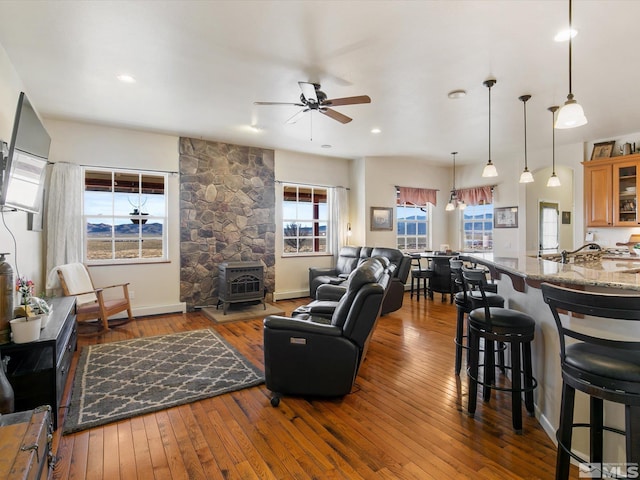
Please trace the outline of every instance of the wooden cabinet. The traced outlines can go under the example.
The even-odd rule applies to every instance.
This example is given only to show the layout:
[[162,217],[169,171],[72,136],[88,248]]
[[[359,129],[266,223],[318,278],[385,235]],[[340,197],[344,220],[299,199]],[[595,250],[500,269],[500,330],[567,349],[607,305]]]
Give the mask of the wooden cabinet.
[[11,343],[0,345],[0,355],[2,359],[9,357],[7,364],[7,377],[13,388],[15,396],[15,411],[21,411],[33,409],[43,405],[50,405],[52,409],[52,421],[55,430],[58,425],[58,413],[73,354],[76,348],[77,333],[75,317],[75,297],[63,297],[51,299],[53,310],[45,327],[41,331],[39,341],[20,344]]
[[587,227],[602,227],[613,226],[628,227],[640,225],[640,215],[638,215],[638,189],[640,185],[640,154],[636,154],[584,162],[585,200],[585,222]]

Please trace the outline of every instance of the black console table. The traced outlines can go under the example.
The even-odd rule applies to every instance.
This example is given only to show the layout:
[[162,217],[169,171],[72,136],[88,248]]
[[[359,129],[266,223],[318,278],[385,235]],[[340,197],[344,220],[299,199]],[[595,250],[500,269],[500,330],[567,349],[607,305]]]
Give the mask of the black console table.
[[72,358],[76,347],[77,333],[75,317],[75,297],[61,297],[49,300],[53,310],[45,327],[41,332],[39,340],[32,342],[19,344],[11,343],[0,345],[0,358],[10,357],[7,366],[7,377],[13,388],[15,395],[15,411],[31,410],[42,405],[50,405],[52,409],[52,418],[54,429],[58,427],[58,413]]

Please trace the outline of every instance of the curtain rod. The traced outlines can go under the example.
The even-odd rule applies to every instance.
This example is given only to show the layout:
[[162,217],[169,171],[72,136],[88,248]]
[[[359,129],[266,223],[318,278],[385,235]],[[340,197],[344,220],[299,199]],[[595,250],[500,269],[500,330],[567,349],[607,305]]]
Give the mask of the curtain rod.
[[[427,188],[424,190],[429,190],[440,191],[440,189],[437,189]],[[395,186],[396,190],[398,190],[403,187],[396,185]],[[423,188],[421,187],[404,187],[407,188]]]
[[[117,170],[129,170],[145,172],[158,173],[165,173],[177,175],[180,172],[176,171],[171,171],[156,169],[155,170],[149,169],[134,168],[122,167],[117,167],[94,165],[78,164],[79,166],[83,167],[92,168],[90,167],[99,168]],[[59,162],[62,163],[70,163],[68,162]]]
[[288,181],[274,180],[275,183],[280,183],[278,184],[287,183],[314,187],[333,188],[343,188],[349,192],[351,188],[338,185],[330,185],[314,184],[303,182]]

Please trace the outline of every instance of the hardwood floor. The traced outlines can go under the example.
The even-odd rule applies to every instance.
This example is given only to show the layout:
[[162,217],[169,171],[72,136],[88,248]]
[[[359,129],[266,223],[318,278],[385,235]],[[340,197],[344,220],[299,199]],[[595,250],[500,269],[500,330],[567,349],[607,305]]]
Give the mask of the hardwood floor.
[[[53,438],[59,461],[51,477],[58,479],[412,479],[472,478],[477,479],[548,479],[554,476],[555,448],[536,420],[523,413],[524,434],[518,435],[511,428],[510,395],[498,392],[487,405],[480,400],[475,418],[469,418],[466,412],[467,376],[454,376],[454,346],[455,308],[437,295],[435,301],[411,300],[406,293],[402,309],[380,318],[352,393],[343,398],[324,400],[284,397],[277,409],[270,406],[270,392],[263,385],[65,436],[58,429]],[[213,328],[257,366],[263,368],[262,319],[216,325],[198,312],[141,318],[100,338],[81,338],[78,346],[202,328]],[[287,313],[308,299],[277,302]],[[68,384],[62,404],[67,406],[70,393]],[[75,371],[78,351],[71,366]]]

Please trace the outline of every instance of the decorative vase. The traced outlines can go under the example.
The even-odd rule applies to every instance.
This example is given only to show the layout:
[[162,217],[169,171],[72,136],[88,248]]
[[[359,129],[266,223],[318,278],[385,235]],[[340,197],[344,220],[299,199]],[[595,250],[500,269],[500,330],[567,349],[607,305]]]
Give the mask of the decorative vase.
[[26,343],[35,341],[40,338],[40,332],[41,318],[37,317],[22,317],[11,320],[10,324],[14,343]]
[[6,358],[0,361],[0,414],[6,414],[14,412],[15,404],[15,395],[12,387],[6,376],[5,371],[5,362],[8,361],[8,357],[4,357]]

